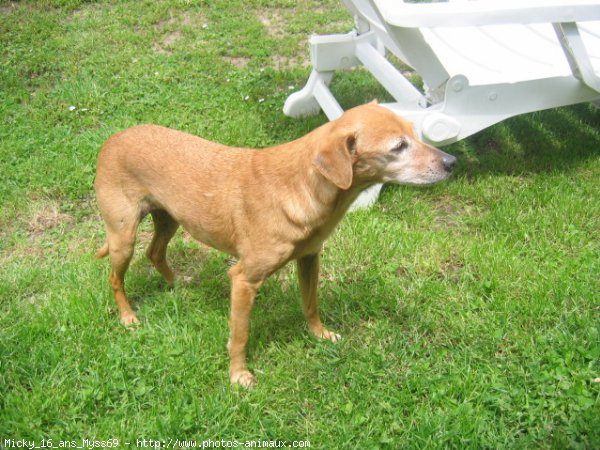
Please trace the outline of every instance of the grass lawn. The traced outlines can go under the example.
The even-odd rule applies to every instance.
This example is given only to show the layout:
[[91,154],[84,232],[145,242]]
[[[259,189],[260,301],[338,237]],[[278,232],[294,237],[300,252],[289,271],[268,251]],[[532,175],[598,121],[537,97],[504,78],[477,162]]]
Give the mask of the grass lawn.
[[[347,216],[324,248],[320,294],[324,322],[345,337],[338,345],[311,339],[304,322],[293,267],[282,270],[261,288],[252,320],[248,363],[259,379],[255,390],[231,389],[227,375],[228,257],[200,246],[180,231],[169,248],[173,267],[194,280],[170,290],[142,254],[152,228],[144,222],[127,284],[143,324],[133,333],[120,326],[108,281],[109,263],[92,257],[105,238],[92,190],[98,148],[112,133],[138,123],[158,123],[232,145],[262,147],[294,139],[325,122],[324,115],[302,120],[286,119],[281,110],[286,97],[305,82],[309,73],[307,41],[309,34],[348,31],[352,20],[337,0],[205,1],[87,1],[0,2],[0,448],[10,448],[10,439],[52,440],[118,439],[121,448],[135,447],[136,439],[241,440],[307,440],[318,449],[357,448],[600,448],[600,111],[586,104],[513,118],[446,149],[460,158],[456,174],[450,181],[430,188],[387,187],[374,208]],[[358,70],[337,75],[332,86],[346,107],[387,96],[366,72]]]

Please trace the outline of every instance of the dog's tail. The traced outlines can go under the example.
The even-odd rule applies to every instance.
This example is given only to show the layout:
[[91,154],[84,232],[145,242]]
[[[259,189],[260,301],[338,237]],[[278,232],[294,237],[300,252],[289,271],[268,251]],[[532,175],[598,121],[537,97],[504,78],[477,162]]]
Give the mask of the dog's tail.
[[106,242],[96,253],[96,259],[100,259],[106,257],[109,253],[109,249],[108,242]]

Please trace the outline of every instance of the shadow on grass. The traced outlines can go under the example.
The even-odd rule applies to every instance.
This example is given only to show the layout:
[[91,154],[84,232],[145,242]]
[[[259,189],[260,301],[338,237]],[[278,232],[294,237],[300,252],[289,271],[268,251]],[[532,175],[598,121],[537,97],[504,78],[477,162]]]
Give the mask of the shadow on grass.
[[[126,289],[134,309],[139,310],[151,305],[152,309],[162,311],[153,313],[156,320],[156,314],[175,314],[171,306],[165,304],[173,293],[177,296],[178,310],[191,314],[209,315],[222,318],[222,326],[226,326],[230,312],[230,283],[227,273],[233,261],[226,254],[215,251],[206,252],[202,249],[184,247],[174,242],[168,253],[172,268],[179,275],[183,275],[191,279],[184,282],[178,281],[176,287],[169,287],[162,277],[152,266],[149,260],[143,256],[135,258],[126,276]],[[257,346],[268,345],[272,342],[284,343],[297,339],[308,333],[303,317],[299,290],[296,285],[296,279],[289,268],[290,263],[265,281],[257,295],[251,319],[253,328],[249,344],[250,351]]]
[[589,104],[582,104],[549,110],[514,117],[480,132],[461,142],[449,146],[447,150],[461,158],[460,172],[468,177],[491,174],[508,175],[519,175],[541,173],[567,172],[584,164],[591,159],[600,156],[600,110]]

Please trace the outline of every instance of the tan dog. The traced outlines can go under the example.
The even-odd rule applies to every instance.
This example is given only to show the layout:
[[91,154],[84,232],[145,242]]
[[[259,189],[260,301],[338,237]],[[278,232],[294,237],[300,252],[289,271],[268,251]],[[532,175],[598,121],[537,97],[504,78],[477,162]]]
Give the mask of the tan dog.
[[137,227],[143,217],[151,213],[156,231],[146,254],[170,285],[174,282],[174,274],[166,262],[167,245],[180,224],[197,240],[235,256],[239,261],[228,271],[231,282],[231,306],[229,350],[231,382],[251,387],[256,379],[246,368],[246,346],[249,334],[249,319],[257,291],[267,277],[292,260],[297,261],[304,313],[312,333],[319,338],[337,341],[341,337],[324,327],[319,316],[317,298],[319,255],[323,243],[360,192],[375,183],[428,184],[447,179],[455,162],[455,158],[418,140],[411,125],[384,107],[371,103],[353,109],[295,141],[263,150],[232,148],[177,131],[153,125],[136,126],[114,135],[104,145],[99,156],[95,186],[99,205],[107,230],[107,243],[98,252],[97,257],[111,256],[112,272],[109,278],[120,313],[122,324],[127,325],[139,322],[125,294],[124,277],[133,253]]

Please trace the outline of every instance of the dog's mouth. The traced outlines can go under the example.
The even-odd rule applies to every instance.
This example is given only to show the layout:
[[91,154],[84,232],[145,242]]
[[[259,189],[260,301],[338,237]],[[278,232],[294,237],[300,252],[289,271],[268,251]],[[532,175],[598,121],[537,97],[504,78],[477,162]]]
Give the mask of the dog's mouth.
[[412,168],[404,170],[391,176],[384,180],[384,182],[392,183],[402,185],[407,185],[422,186],[436,184],[449,178],[452,172],[452,167],[448,167],[444,165],[441,167],[437,167],[429,168],[425,170]]
[[418,177],[413,177],[406,179],[403,177],[388,181],[395,184],[413,186],[422,186],[433,185],[441,182],[447,180],[450,176],[450,172],[440,173],[431,171],[430,173],[423,174]]

